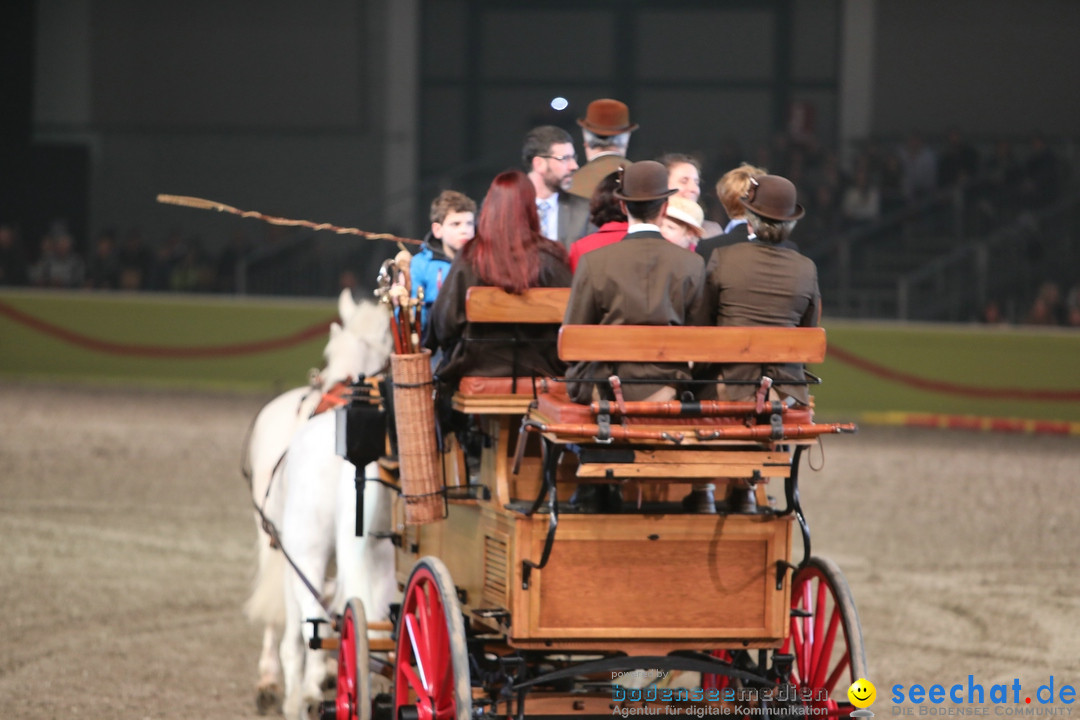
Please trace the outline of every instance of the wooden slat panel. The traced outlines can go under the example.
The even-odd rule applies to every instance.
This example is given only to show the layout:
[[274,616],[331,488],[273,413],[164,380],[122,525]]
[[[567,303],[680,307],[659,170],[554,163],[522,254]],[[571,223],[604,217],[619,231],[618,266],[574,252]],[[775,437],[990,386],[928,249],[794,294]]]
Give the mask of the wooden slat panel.
[[752,477],[755,470],[760,472],[763,477],[788,477],[790,473],[790,455],[786,453],[755,451],[735,451],[718,447],[707,451],[679,450],[634,450],[632,462],[604,462],[602,456],[580,465],[577,472],[577,478],[604,478],[609,468],[615,478],[670,479],[689,478]]
[[510,572],[508,556],[508,540],[505,536],[484,535],[484,581],[482,599],[487,606],[503,607],[507,606],[507,588],[509,584]]
[[720,450],[716,449],[700,451],[688,450],[668,450],[662,451],[637,449],[633,453],[633,463],[704,463],[709,464],[724,463],[737,464],[752,463],[770,465],[790,465],[791,455],[785,452],[749,451],[741,451],[728,449]]
[[606,478],[608,469],[612,471],[614,478],[647,478],[656,480],[685,478],[752,477],[755,470],[760,471],[763,477],[789,477],[790,467],[775,467],[758,464],[732,464],[728,463],[706,464],[693,463],[681,464],[616,464],[586,463],[578,467],[577,478]]
[[452,398],[452,407],[457,411],[468,414],[523,414],[527,412],[533,399],[531,395],[522,394],[516,395],[464,395],[456,392]]
[[826,344],[825,330],[821,328],[728,327],[600,325],[568,325],[561,327],[558,346],[560,358],[565,361],[650,362],[725,362],[818,363],[824,361]]
[[466,297],[466,317],[469,322],[546,324],[562,324],[569,293],[569,288],[531,288],[521,295],[514,295],[496,287],[473,287],[468,290]]

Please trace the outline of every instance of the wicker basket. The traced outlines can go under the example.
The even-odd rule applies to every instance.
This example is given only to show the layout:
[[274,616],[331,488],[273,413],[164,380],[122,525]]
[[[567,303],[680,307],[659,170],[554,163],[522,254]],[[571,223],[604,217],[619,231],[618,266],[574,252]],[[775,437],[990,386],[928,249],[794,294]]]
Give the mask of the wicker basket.
[[434,390],[430,351],[426,349],[418,354],[391,354],[394,412],[396,425],[402,496],[405,502],[405,519],[407,524],[418,525],[443,519],[445,507],[444,494],[440,477],[435,425]]

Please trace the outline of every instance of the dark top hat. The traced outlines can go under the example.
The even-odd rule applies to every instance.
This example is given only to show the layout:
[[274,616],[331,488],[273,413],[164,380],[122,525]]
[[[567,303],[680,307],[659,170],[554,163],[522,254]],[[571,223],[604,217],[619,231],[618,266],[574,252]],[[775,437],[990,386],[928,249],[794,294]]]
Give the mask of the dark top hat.
[[797,191],[793,183],[784,177],[773,175],[765,175],[752,178],[747,196],[740,199],[740,203],[750,211],[762,217],[777,221],[796,221],[804,215],[804,208],[796,202]]
[[637,129],[640,125],[630,123],[628,106],[617,100],[604,98],[595,100],[588,105],[586,118],[576,120],[580,126],[599,136],[611,136],[633,131]]
[[621,200],[635,202],[655,200],[665,198],[675,194],[677,189],[668,188],[668,169],[660,163],[655,161],[640,161],[635,163],[628,163],[620,172],[619,186],[613,193],[615,197]]

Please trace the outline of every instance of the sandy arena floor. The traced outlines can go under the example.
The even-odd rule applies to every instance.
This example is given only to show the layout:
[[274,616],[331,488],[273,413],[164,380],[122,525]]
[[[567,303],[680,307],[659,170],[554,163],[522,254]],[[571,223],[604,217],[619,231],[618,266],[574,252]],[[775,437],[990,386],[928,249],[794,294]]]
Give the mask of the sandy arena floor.
[[[176,718],[210,720],[253,717],[259,633],[240,615],[251,571],[255,533],[239,465],[243,434],[266,397],[12,384],[0,388],[0,718]],[[879,688],[878,715],[888,713],[888,688],[895,684],[965,682],[970,673],[985,686],[1018,678],[1030,690],[1050,679],[1080,687],[1080,512],[1073,494],[1080,471],[1080,439],[865,427],[857,436],[827,437],[824,471],[803,473],[803,498],[816,554],[828,556],[842,566],[853,589],[865,633],[871,679]]]

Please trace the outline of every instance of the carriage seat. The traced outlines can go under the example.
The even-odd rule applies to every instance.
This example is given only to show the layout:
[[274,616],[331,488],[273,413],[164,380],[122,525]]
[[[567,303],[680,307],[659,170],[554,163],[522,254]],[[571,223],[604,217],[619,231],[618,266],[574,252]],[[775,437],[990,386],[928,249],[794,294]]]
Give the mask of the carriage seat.
[[[496,287],[478,287],[469,288],[466,297],[466,319],[472,323],[538,324],[561,325],[569,292],[569,288],[530,288],[521,295],[514,295]],[[542,394],[565,395],[564,385],[551,379],[522,377],[515,378],[507,376],[497,377],[466,376],[461,379],[452,399],[453,409],[468,414],[525,414],[536,395]]]
[[568,400],[566,395],[565,384],[550,378],[538,378],[520,377],[516,378],[510,377],[496,377],[466,376],[461,379],[452,399],[453,409],[468,414],[501,414],[506,413],[523,414],[527,412],[535,397],[561,397]]
[[[627,325],[568,325],[561,328],[559,338],[559,356],[563,361],[753,363],[820,363],[825,356],[825,331],[821,328],[635,326]],[[530,412],[530,419],[551,429],[546,433],[551,439],[581,438],[602,421],[642,430],[669,431],[674,434],[691,428],[765,425],[772,428],[777,408],[772,402],[758,409],[754,402],[711,402],[711,412],[699,412],[693,404],[665,403],[629,403],[637,412],[621,413],[616,402],[609,402],[604,406],[578,404],[564,393],[540,393],[535,409]],[[784,408],[779,414],[783,427],[804,428],[814,423],[812,408]],[[662,405],[678,407],[675,411],[659,412]]]

